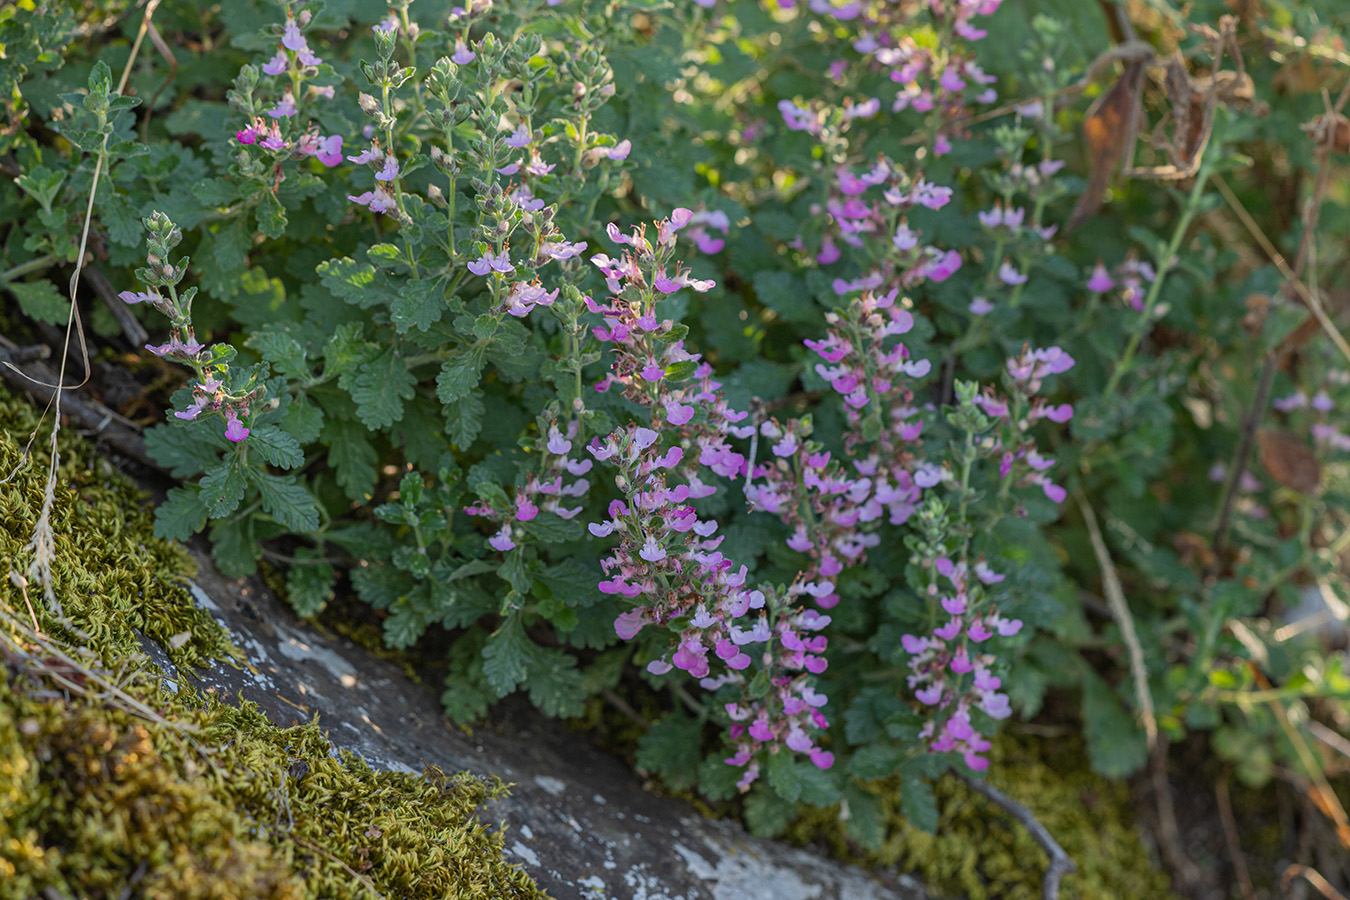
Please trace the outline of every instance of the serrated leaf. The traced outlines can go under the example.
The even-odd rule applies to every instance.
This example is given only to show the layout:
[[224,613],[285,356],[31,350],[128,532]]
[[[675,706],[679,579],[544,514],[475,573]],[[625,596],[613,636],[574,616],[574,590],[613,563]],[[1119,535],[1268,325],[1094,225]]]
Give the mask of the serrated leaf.
[[252,517],[244,517],[239,520],[224,519],[212,523],[209,535],[212,548],[212,556],[221,572],[227,576],[236,578],[250,575],[257,571],[257,541],[253,538]]
[[751,834],[757,837],[773,837],[783,832],[797,815],[795,805],[779,797],[767,784],[758,783],[745,800],[744,811],[746,824]]
[[764,772],[769,784],[782,799],[795,804],[801,798],[802,783],[799,765],[792,754],[781,752],[774,754],[770,754],[764,768]]
[[543,714],[556,718],[578,717],[584,710],[585,695],[583,676],[576,666],[576,659],[557,648],[536,648],[528,667],[527,687],[530,700]]
[[841,808],[841,818],[845,808],[848,816],[844,819],[846,834],[866,849],[874,851],[880,850],[884,843],[886,835],[886,824],[882,803],[877,796],[859,786],[850,784],[844,788],[843,798],[845,806]]
[[483,672],[489,685],[498,697],[503,697],[514,690],[526,678],[533,645],[526,635],[519,615],[514,615],[507,618],[501,627],[489,637],[483,649]]
[[362,501],[369,497],[374,488],[377,476],[376,466],[378,459],[376,452],[370,443],[368,432],[357,422],[329,417],[323,427],[322,439],[328,446],[327,458],[329,466],[333,468],[338,483],[350,499]]
[[33,319],[52,325],[67,323],[70,313],[70,303],[57,286],[47,280],[39,280],[28,282],[5,282],[4,287],[14,295],[23,313]]
[[702,758],[701,749],[702,728],[698,720],[679,712],[673,712],[656,723],[639,739],[635,763],[641,769],[658,775],[675,790],[684,790],[695,784]]
[[426,623],[424,617],[405,596],[398,599],[389,608],[390,614],[382,624],[385,646],[397,649],[405,649],[413,646],[426,630]]
[[600,596],[597,586],[601,576],[596,568],[577,558],[567,558],[542,570],[537,577],[549,588],[553,595],[571,607],[582,607],[592,605]]
[[308,377],[311,373],[306,358],[306,352],[297,340],[285,331],[278,328],[271,328],[255,333],[246,341],[246,345],[258,351],[265,361],[270,363],[275,371],[292,378],[300,379]]
[[292,531],[302,533],[311,532],[319,527],[319,515],[317,507],[308,491],[295,481],[295,476],[279,476],[256,471],[252,474],[260,492],[263,509],[281,524]]
[[400,283],[395,298],[390,305],[390,320],[401,335],[414,327],[424,332],[440,319],[444,309],[442,282],[437,279],[409,280]]
[[320,282],[335,295],[346,302],[365,308],[381,304],[384,300],[383,292],[379,291],[376,286],[377,270],[369,263],[359,263],[349,258],[340,258],[321,263],[316,270],[320,277]]
[[171,488],[166,495],[166,500],[155,509],[154,535],[158,537],[174,540],[185,541],[204,528],[208,519],[208,513],[199,488],[192,486]]
[[200,483],[202,489],[201,498],[211,518],[220,518],[233,512],[241,502],[247,489],[247,480],[241,454],[236,452],[209,468]]
[[412,590],[415,585],[414,580],[403,571],[384,565],[365,565],[352,568],[348,574],[353,587],[362,600],[377,609],[388,609],[394,602]]
[[389,427],[402,418],[404,402],[414,396],[415,379],[401,357],[390,347],[372,361],[366,364],[353,380],[350,391],[351,396],[357,405],[357,415],[369,429],[375,430]]
[[445,423],[445,431],[451,442],[462,450],[467,449],[475,441],[482,430],[485,407],[482,395],[477,392],[470,392],[458,400],[443,406],[442,411]]
[[156,425],[143,433],[148,455],[176,478],[189,478],[218,462],[218,444],[203,434],[204,428],[189,426]]
[[937,805],[930,784],[920,775],[903,767],[901,769],[900,802],[901,812],[909,822],[922,831],[929,834],[936,833],[939,818]]
[[521,594],[528,594],[530,587],[531,579],[523,553],[519,549],[508,552],[497,573],[511,585],[514,590]]
[[437,397],[445,404],[453,403],[464,397],[477,386],[481,377],[483,362],[481,355],[474,350],[456,356],[445,362],[437,378]]
[[[328,563],[300,564],[292,564],[286,575],[287,591],[289,602],[299,616],[307,618],[317,615],[334,596],[334,585],[336,574],[334,567]],[[297,550],[297,558],[302,559],[312,558],[313,551],[308,551],[303,554]]]
[[324,422],[324,416],[320,407],[312,401],[308,401],[302,397],[293,401],[286,409],[282,427],[288,433],[302,446],[313,443],[319,438]]
[[1124,778],[1139,770],[1147,762],[1148,750],[1145,733],[1107,684],[1094,674],[1088,674],[1083,679],[1082,712],[1091,770],[1107,778]]
[[583,535],[583,525],[575,519],[569,520],[560,517],[553,513],[541,512],[534,519],[521,524],[524,530],[530,535],[543,542],[554,543],[578,539]]
[[864,779],[874,779],[888,777],[895,774],[905,757],[899,747],[885,742],[869,743],[857,750],[850,759],[848,767],[850,773]]
[[268,463],[286,469],[295,468],[304,464],[304,454],[295,438],[274,425],[266,424],[252,429],[247,440],[250,450],[257,453]]

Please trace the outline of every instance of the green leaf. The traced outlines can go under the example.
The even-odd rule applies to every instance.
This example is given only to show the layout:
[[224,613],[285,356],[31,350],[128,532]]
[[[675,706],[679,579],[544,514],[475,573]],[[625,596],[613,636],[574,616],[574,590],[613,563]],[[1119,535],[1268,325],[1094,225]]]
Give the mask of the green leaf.
[[316,270],[320,277],[320,282],[334,294],[344,301],[366,308],[380,305],[384,300],[383,292],[376,289],[376,269],[371,265],[358,263],[349,258],[342,258],[327,261],[319,265]]
[[774,311],[779,317],[788,322],[812,326],[819,325],[823,320],[822,311],[816,306],[805,284],[788,272],[779,270],[765,270],[757,273],[752,280],[756,297],[763,304]]
[[512,615],[507,618],[498,631],[491,635],[483,649],[483,671],[489,685],[496,693],[497,697],[503,697],[514,690],[527,676],[530,659],[534,646],[526,635],[519,615]]
[[792,754],[784,752],[770,754],[764,769],[768,782],[779,796],[789,802],[795,803],[801,798],[802,781],[798,763]]
[[477,392],[469,392],[458,400],[444,405],[442,409],[446,433],[452,443],[462,450],[467,449],[475,441],[482,430],[485,407],[482,395]]
[[23,313],[33,319],[52,325],[67,323],[70,313],[70,302],[53,283],[45,280],[39,280],[28,282],[9,282],[4,285],[15,297]]
[[[844,788],[841,815],[845,822],[846,833],[866,849],[874,851],[880,850],[884,843],[887,832],[884,811],[880,798],[856,784],[849,784]],[[843,817],[846,809],[847,816]]]
[[1098,676],[1088,673],[1085,665],[1080,667],[1086,673],[1083,681],[1082,712],[1091,770],[1107,778],[1124,778],[1138,771],[1147,762],[1148,750],[1145,734],[1131,713],[1127,711],[1111,688]]
[[[287,572],[286,579],[288,600],[297,614],[305,618],[310,618],[318,614],[334,596],[335,569],[332,565],[325,563],[293,564]],[[314,559],[319,555],[308,548],[301,548],[295,552],[298,559]]]
[[538,578],[547,586],[554,596],[570,607],[582,607],[592,605],[600,596],[597,586],[601,575],[595,566],[573,557],[569,557],[556,564],[547,567],[538,574]]
[[227,576],[235,578],[251,575],[257,570],[257,543],[253,536],[252,518],[246,517],[241,520],[222,519],[212,523],[209,534],[213,556],[220,571]]
[[244,496],[247,486],[247,480],[241,453],[235,452],[222,461],[210,467],[200,482],[202,490],[201,498],[205,505],[211,518],[220,518],[231,513],[238,507]]
[[692,786],[696,781],[702,756],[701,749],[702,728],[698,720],[677,711],[669,714],[656,723],[639,739],[635,762],[639,768],[659,775],[674,790],[684,790]]
[[523,552],[519,548],[508,552],[498,571],[499,575],[510,584],[515,591],[521,594],[526,594],[530,591],[531,579]]
[[901,812],[909,822],[922,831],[929,834],[935,833],[938,825],[938,809],[931,787],[923,775],[912,768],[901,766],[900,800]]
[[351,500],[364,501],[370,497],[376,482],[378,457],[370,442],[368,433],[359,423],[329,416],[322,430],[322,441],[328,445],[328,464],[335,472],[337,481]]
[[530,700],[541,711],[552,718],[564,718],[580,716],[584,710],[585,693],[582,673],[577,668],[577,660],[558,648],[536,648],[528,666],[527,687]]
[[424,332],[440,319],[444,309],[442,282],[438,279],[410,279],[400,284],[395,298],[390,306],[390,319],[398,333],[402,334],[414,327]]
[[306,352],[299,342],[282,328],[270,328],[255,333],[246,341],[246,345],[258,351],[262,358],[270,363],[275,371],[292,378],[299,379],[308,377],[311,373],[306,358]]
[[155,509],[154,535],[158,537],[174,540],[185,541],[205,527],[208,517],[207,508],[201,497],[201,490],[197,486],[188,486],[171,488],[166,496],[166,500]]
[[402,418],[404,403],[415,395],[414,387],[415,379],[401,358],[391,346],[364,367],[353,381],[350,393],[357,406],[357,415],[369,429],[375,430],[389,427]]
[[259,488],[263,509],[277,521],[293,532],[305,533],[314,531],[319,526],[319,512],[313,499],[303,486],[296,483],[295,476],[280,476],[255,471],[252,476]]
[[182,479],[192,477],[218,462],[219,443],[205,437],[205,428],[179,425],[157,425],[144,432],[147,453],[160,465],[168,469],[172,476]]
[[796,805],[779,797],[770,786],[761,782],[754,787],[746,799],[744,806],[744,812],[746,824],[751,834],[757,837],[773,837],[783,832],[797,815]]
[[283,429],[292,436],[302,446],[313,443],[319,438],[324,421],[323,412],[317,404],[302,396],[291,402],[286,409],[282,424]]
[[850,773],[868,780],[893,776],[905,758],[900,748],[888,742],[880,741],[864,745],[850,759],[848,768]]
[[570,520],[564,519],[551,512],[540,512],[535,519],[521,524],[524,530],[530,535],[543,542],[554,543],[578,539],[583,535],[583,527],[580,521],[574,519]]
[[437,397],[444,403],[449,404],[461,399],[477,386],[481,377],[483,358],[477,350],[459,354],[445,362],[437,378]]
[[251,430],[248,440],[250,449],[259,455],[270,464],[287,469],[295,468],[304,464],[304,454],[295,438],[274,425],[266,424]]
[[664,380],[671,382],[678,382],[686,380],[693,376],[698,367],[699,362],[695,360],[681,360],[667,365],[664,371]]
[[410,592],[415,586],[414,580],[404,572],[391,566],[381,565],[363,565],[350,569],[349,577],[358,596],[365,602],[377,609],[387,609],[396,601]]

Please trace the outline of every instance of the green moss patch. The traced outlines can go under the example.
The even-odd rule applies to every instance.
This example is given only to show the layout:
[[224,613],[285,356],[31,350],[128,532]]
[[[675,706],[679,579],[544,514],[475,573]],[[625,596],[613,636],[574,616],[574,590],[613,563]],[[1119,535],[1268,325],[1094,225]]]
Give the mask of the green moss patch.
[[[1083,746],[1075,739],[1038,740],[1004,735],[995,740],[988,781],[1028,808],[1072,858],[1078,869],[1062,881],[1061,896],[1090,900],[1114,900],[1121,897],[1173,898],[1166,873],[1150,863],[1135,822],[1128,787],[1091,773]],[[844,838],[837,807],[808,816],[793,829],[797,837],[825,841],[837,857],[870,865],[892,867],[919,877],[937,896],[962,896],[972,900],[1035,900],[1041,896],[1041,881],[1049,862],[1031,835],[997,806],[949,774],[934,785],[940,816],[936,834],[921,832],[902,817],[895,785],[875,784],[885,810],[888,835],[879,852],[867,854]]]
[[[324,733],[314,725],[278,729],[251,703],[235,707],[185,687],[171,695],[139,648],[138,632],[159,641],[179,667],[240,658],[221,628],[194,604],[182,583],[190,562],[181,548],[151,537],[151,520],[140,495],[84,442],[63,432],[60,447],[63,461],[53,522],[58,536],[54,586],[67,618],[50,616],[37,585],[28,589],[42,633],[33,632],[23,592],[6,576],[0,584],[0,880],[6,896],[29,897],[53,891],[64,897],[223,898],[543,898],[526,874],[503,859],[503,833],[480,822],[478,808],[506,791],[501,781],[429,769],[423,776],[372,771],[358,756],[333,751]],[[21,446],[36,423],[31,406],[0,390],[0,477],[19,470],[0,490],[0,574],[24,571],[26,546],[40,508],[47,461],[38,441],[25,465]]]

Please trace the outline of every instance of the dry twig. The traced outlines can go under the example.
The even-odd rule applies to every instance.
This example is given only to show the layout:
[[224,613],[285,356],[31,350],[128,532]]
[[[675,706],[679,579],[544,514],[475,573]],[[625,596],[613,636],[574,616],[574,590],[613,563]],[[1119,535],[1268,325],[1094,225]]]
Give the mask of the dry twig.
[[958,777],[968,786],[999,806],[1028,831],[1045,852],[1050,862],[1042,881],[1042,900],[1057,900],[1060,882],[1064,876],[1076,871],[1075,863],[1031,812],[1028,808],[986,782],[972,779],[958,773]]
[[1076,496],[1102,576],[1104,592],[1113,617],[1119,627],[1130,657],[1130,667],[1134,682],[1136,700],[1150,751],[1156,746],[1158,737],[1157,721],[1142,650],[1119,578],[1099,527],[1094,511],[1084,495],[1078,490]]

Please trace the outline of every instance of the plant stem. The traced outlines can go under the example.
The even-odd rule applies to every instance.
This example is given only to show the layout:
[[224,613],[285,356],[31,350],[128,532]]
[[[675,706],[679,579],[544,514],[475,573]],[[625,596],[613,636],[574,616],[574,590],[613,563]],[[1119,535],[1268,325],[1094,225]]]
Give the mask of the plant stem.
[[1147,330],[1147,324],[1151,321],[1164,281],[1176,264],[1177,255],[1199,207],[1209,177],[1211,155],[1207,153],[1203,156],[1191,190],[1163,257],[1159,259],[1157,272],[1146,296],[1138,325],[1131,333],[1124,352],[1114,369],[1101,396],[1103,402],[1113,395],[1123,377],[1130,369],[1139,346]]
[[47,268],[55,262],[55,258],[50,254],[46,254],[20,264],[0,273],[0,284],[9,283],[27,274]]

